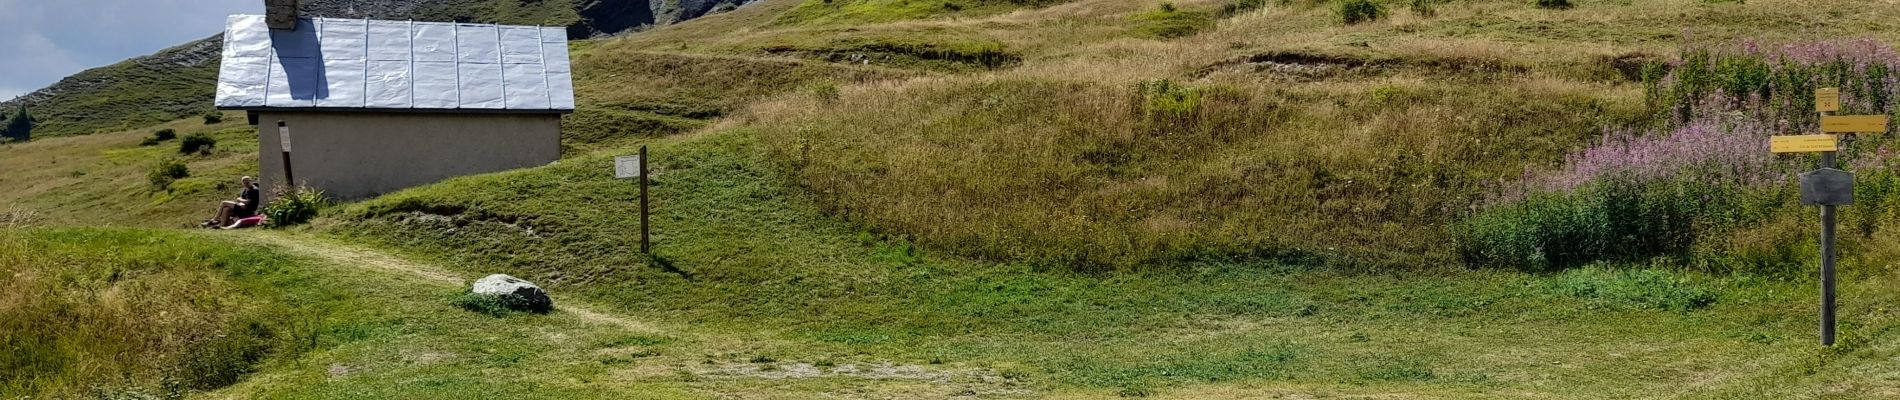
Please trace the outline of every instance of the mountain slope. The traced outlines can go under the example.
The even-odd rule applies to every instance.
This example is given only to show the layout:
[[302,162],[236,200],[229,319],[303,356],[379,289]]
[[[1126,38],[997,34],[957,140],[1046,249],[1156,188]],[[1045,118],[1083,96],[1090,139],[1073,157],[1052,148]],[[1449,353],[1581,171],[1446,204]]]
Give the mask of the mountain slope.
[[[134,58],[113,65],[83,71],[50,86],[0,104],[8,110],[23,104],[31,108],[41,124],[35,131],[35,137],[98,133],[136,128],[210,112],[222,43],[218,35],[148,55]],[[613,33],[652,23],[652,14],[637,12],[641,7],[629,7],[622,1],[591,0],[577,5],[574,0],[557,0],[526,2],[515,0],[437,0],[403,1],[309,0],[300,3],[303,15],[342,18],[409,19],[431,21],[464,21],[511,24],[570,26],[577,39],[598,33]],[[206,26],[207,33],[216,32],[223,27]]]

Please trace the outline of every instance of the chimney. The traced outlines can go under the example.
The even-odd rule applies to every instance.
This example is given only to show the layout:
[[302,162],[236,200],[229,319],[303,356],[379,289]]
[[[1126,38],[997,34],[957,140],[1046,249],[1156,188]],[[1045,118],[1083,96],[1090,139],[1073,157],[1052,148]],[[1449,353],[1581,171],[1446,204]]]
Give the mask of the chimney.
[[273,30],[295,30],[299,16],[298,15],[298,0],[265,0],[267,25]]

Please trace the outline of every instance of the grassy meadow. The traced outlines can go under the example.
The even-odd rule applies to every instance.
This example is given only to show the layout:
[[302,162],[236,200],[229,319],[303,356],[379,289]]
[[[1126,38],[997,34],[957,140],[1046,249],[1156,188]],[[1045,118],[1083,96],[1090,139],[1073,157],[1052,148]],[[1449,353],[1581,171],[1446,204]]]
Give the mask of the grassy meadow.
[[[90,225],[173,227],[193,221],[230,190],[216,183],[255,170],[252,130],[237,122],[179,121],[117,133],[42,140],[0,148],[0,195],[0,280],[50,296],[0,295],[0,337],[14,354],[0,397],[87,395],[107,390],[214,398],[1523,398],[1598,399],[1900,398],[1897,244],[1889,134],[1857,137],[1843,160],[1862,176],[1862,203],[1843,208],[1842,344],[1815,345],[1814,212],[1793,202],[1790,176],[1813,160],[1767,155],[1766,136],[1815,128],[1802,100],[1812,87],[1843,86],[1850,112],[1896,115],[1900,5],[1876,2],[1570,1],[1544,8],[1531,1],[1353,1],[1368,20],[1347,24],[1346,0],[1016,1],[767,0],[672,26],[573,44],[580,110],[566,118],[565,158],[549,166],[464,177],[326,209],[311,225],[220,234],[71,227]],[[556,293],[555,313],[488,315],[454,307],[460,285],[493,272],[523,277]],[[637,185],[611,177],[612,157],[652,148],[655,254],[638,253]],[[175,142],[140,146],[159,127],[218,138],[210,155],[178,156]],[[92,336],[33,330],[34,320],[169,327]],[[147,175],[165,159],[182,160],[191,173],[160,188]],[[135,313],[133,304],[164,304],[165,314]],[[213,382],[179,383],[184,375],[223,377]]]

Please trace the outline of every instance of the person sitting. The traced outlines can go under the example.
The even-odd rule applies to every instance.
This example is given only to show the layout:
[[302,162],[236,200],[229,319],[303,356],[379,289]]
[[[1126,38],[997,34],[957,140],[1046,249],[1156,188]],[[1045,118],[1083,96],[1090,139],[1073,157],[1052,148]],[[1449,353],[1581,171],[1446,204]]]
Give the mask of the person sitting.
[[242,190],[235,201],[222,201],[215,219],[206,221],[203,227],[228,229],[237,228],[239,224],[239,220],[256,215],[261,199],[257,184],[248,175],[240,178]]

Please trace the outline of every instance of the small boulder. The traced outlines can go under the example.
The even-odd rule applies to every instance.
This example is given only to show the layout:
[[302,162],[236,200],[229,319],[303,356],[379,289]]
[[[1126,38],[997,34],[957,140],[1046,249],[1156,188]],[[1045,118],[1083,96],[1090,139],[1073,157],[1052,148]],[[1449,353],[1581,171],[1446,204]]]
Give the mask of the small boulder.
[[494,274],[481,279],[475,282],[472,287],[472,293],[484,296],[491,296],[497,299],[502,306],[513,310],[545,313],[552,310],[552,300],[544,290],[530,282],[507,275],[499,274]]

